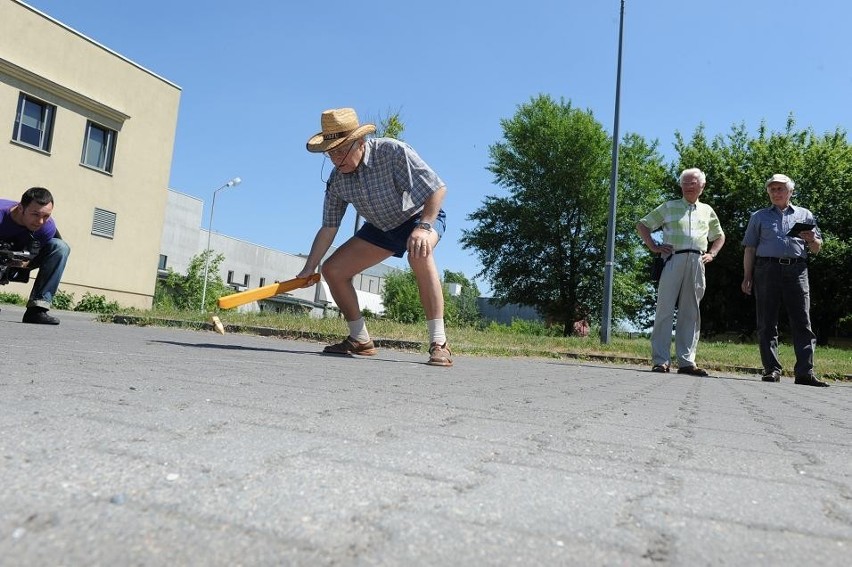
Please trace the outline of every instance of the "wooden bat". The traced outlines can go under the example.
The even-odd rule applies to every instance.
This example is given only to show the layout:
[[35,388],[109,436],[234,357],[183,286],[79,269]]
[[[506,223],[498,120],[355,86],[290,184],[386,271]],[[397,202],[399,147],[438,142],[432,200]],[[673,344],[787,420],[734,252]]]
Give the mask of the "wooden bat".
[[320,273],[315,273],[305,278],[294,278],[286,281],[268,285],[245,291],[236,293],[219,298],[217,302],[219,308],[224,309],[228,309],[273,296],[300,288],[308,287],[320,281]]

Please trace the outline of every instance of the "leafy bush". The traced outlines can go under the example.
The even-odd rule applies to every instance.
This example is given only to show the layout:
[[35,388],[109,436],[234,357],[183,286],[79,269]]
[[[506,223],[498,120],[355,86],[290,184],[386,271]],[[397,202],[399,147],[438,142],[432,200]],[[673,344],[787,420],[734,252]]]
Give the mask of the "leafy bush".
[[[169,269],[165,279],[157,282],[154,298],[154,307],[165,309],[197,310],[201,307],[202,295],[204,295],[204,310],[210,310],[215,306],[217,299],[231,291],[219,275],[219,266],[224,260],[224,255],[211,250],[207,250],[191,259],[185,275],[181,274]],[[208,259],[206,295],[204,291],[204,280],[205,264]]]
[[26,305],[27,299],[18,294],[14,293],[0,293],[0,303],[3,303],[17,305]]
[[52,308],[63,310],[72,310],[75,302],[74,294],[60,290],[59,289],[54,296],[51,304]]
[[[426,316],[422,306],[417,282],[413,271],[409,270],[392,273],[386,276],[382,294],[386,318],[401,323],[416,323],[424,321]],[[444,320],[448,326],[476,326],[482,321],[477,304],[479,293],[477,286],[460,273],[444,271],[444,283],[459,283],[463,287],[460,296],[450,296],[446,285],[443,286],[444,308]]]
[[382,294],[385,311],[385,315],[388,319],[402,323],[416,323],[425,320],[425,314],[420,299],[417,283],[413,271],[407,270],[389,274],[385,277],[385,284]]
[[119,303],[112,301],[109,303],[103,295],[93,295],[87,291],[83,296],[80,301],[74,309],[74,311],[84,312],[107,313],[113,313],[121,309]]

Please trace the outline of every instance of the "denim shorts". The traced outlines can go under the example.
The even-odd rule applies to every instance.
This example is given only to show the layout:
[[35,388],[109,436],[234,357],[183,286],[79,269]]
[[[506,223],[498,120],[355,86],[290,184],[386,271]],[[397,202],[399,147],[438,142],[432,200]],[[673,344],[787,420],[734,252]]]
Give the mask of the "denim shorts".
[[[407,249],[407,241],[416,224],[421,218],[420,212],[400,225],[388,231],[383,231],[366,221],[355,235],[357,237],[383,249],[390,251],[395,257],[402,258]],[[440,240],[445,230],[445,212],[441,209],[431,228],[437,233]]]

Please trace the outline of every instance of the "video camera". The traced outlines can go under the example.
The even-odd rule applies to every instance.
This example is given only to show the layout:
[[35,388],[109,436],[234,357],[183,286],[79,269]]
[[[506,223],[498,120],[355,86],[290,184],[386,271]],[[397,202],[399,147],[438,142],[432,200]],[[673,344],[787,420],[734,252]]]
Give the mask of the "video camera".
[[12,250],[12,244],[5,242],[0,242],[0,285],[4,285],[10,282],[16,282],[25,283],[29,281],[30,268],[25,267],[30,260],[36,256],[29,250]]

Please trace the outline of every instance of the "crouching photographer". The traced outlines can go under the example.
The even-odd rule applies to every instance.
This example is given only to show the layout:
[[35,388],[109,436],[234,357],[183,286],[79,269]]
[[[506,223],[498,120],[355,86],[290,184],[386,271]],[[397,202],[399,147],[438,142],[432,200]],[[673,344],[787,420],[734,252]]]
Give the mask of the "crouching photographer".
[[28,281],[30,270],[38,270],[23,319],[24,323],[57,325],[61,321],[48,313],[54,296],[57,291],[71,249],[62,239],[51,216],[54,208],[53,196],[46,188],[34,187],[25,191],[19,202],[4,199],[0,199],[0,257],[1,284],[11,281]]

